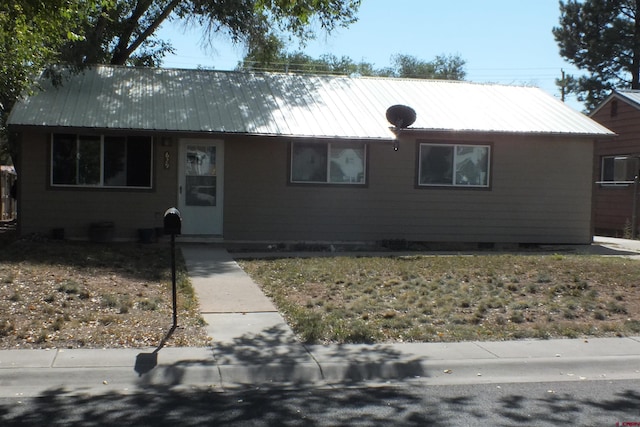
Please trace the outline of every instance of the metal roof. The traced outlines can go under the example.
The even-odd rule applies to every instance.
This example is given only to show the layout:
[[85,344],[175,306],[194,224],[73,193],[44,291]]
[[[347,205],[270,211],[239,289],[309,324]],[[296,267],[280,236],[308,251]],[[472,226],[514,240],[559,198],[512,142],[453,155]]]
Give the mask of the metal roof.
[[538,88],[432,80],[253,73],[220,71],[97,66],[72,75],[56,88],[43,78],[40,84],[43,89],[16,104],[8,120],[10,125],[82,128],[202,132],[223,132],[244,134],[377,139],[395,139],[385,115],[386,109],[395,104],[408,105],[416,111],[417,119],[409,129],[432,130],[586,135],[591,136],[614,135],[611,131],[562,103]]

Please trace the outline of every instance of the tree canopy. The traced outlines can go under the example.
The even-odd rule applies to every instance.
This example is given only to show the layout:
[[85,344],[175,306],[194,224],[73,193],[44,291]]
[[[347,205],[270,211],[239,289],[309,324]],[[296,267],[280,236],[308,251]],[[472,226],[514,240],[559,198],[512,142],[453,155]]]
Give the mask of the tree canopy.
[[63,53],[63,60],[72,63],[109,63],[117,65],[132,65],[159,66],[163,57],[172,49],[169,43],[156,37],[155,32],[166,20],[181,20],[185,25],[198,24],[205,29],[204,40],[212,40],[211,35],[222,33],[235,42],[260,45],[275,34],[293,37],[303,41],[314,37],[316,28],[329,32],[340,26],[346,26],[354,22],[361,0],[217,0],[115,0],[110,4],[101,8],[89,16],[83,28],[84,38],[68,43]]
[[199,25],[205,28],[204,41],[211,41],[213,35],[224,34],[237,43],[258,46],[275,37],[295,38],[303,42],[322,30],[328,32],[354,22],[361,0],[86,0],[8,0],[0,3],[0,141],[6,140],[4,124],[8,113],[19,96],[31,86],[34,76],[51,64],[63,63],[80,68],[91,64],[106,63],[118,65],[160,66],[164,56],[172,50],[171,44],[156,37],[156,30],[167,20],[179,20],[186,25]]
[[299,51],[291,53],[286,51],[283,42],[276,37],[271,37],[268,41],[257,46],[251,46],[248,53],[237,66],[236,70],[255,71],[351,75],[436,79],[463,80],[467,74],[464,68],[466,61],[457,55],[438,55],[433,61],[426,61],[411,55],[399,54],[391,56],[391,66],[376,68],[373,63],[363,61],[357,62],[347,56],[338,57],[332,54],[326,54],[316,58]]
[[[82,39],[81,26],[88,16],[108,1],[68,0],[22,0],[0,2],[0,141],[4,140],[4,124],[7,116],[16,99],[29,87],[34,77],[47,66],[59,59],[59,53],[64,43]],[[7,146],[0,144],[0,163],[8,161]]]
[[579,69],[585,71],[587,75],[577,76],[567,76],[564,82],[557,82],[570,92],[574,93],[579,101],[583,102],[588,111],[592,109],[609,94],[611,90],[625,88],[640,89],[640,3],[635,0],[569,0],[560,2],[560,11],[559,26],[553,28],[553,34],[560,49],[560,54]]

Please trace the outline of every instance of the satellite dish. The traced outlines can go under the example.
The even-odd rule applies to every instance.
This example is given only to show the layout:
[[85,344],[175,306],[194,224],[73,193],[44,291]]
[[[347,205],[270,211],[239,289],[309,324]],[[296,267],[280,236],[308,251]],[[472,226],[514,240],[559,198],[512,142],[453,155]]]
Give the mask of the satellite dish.
[[389,122],[397,128],[406,128],[412,125],[415,121],[417,116],[415,110],[408,106],[404,105],[393,105],[387,109],[386,113],[386,117]]

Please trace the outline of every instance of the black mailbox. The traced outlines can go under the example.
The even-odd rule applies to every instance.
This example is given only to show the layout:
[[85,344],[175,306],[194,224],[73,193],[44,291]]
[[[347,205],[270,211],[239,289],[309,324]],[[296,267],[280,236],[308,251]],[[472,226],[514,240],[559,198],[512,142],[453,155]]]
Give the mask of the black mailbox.
[[181,234],[181,223],[182,221],[180,213],[176,208],[173,207],[168,209],[164,214],[164,233],[173,235],[177,234]]

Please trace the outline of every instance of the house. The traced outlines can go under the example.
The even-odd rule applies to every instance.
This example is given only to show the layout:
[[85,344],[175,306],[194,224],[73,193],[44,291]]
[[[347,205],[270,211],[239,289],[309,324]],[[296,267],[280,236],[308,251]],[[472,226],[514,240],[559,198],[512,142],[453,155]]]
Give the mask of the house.
[[392,241],[498,243],[591,243],[592,235],[593,140],[614,136],[609,130],[536,88],[410,79],[372,78],[98,66],[66,77],[60,87],[41,81],[42,90],[18,103],[9,116],[9,126],[19,137],[19,231],[24,234],[63,231],[66,238],[87,238],[90,228],[112,227],[114,239],[135,239],[139,230],[161,227],[165,210],[175,205],[182,214],[182,235],[214,237],[223,242],[367,242]]
[[612,93],[590,113],[590,117],[618,134],[614,141],[608,140],[596,141],[595,149],[594,173],[597,179],[597,185],[594,191],[594,226],[597,233],[621,237],[630,237],[638,232],[638,212],[640,208],[632,196],[639,191],[635,186],[635,178],[640,170],[640,90],[619,90]]

